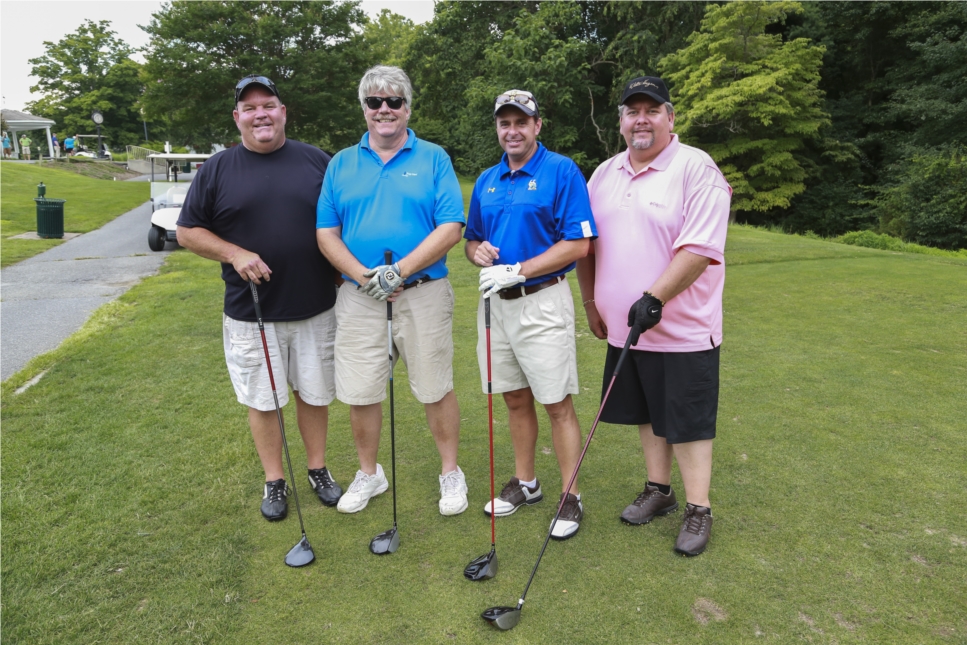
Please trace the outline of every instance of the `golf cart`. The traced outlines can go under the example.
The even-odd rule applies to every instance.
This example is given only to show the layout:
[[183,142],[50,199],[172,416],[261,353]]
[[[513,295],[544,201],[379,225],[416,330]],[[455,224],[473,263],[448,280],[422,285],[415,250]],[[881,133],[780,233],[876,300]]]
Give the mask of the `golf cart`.
[[[148,245],[152,251],[163,251],[167,242],[176,242],[176,224],[190,184],[191,164],[196,162],[196,167],[209,158],[211,154],[171,153],[147,155],[151,168],[150,194],[152,207],[151,226],[148,233]],[[164,170],[163,180],[160,176],[157,182],[155,177],[156,163],[159,170]],[[183,173],[182,182],[178,181],[178,173]]]
[[[85,158],[98,158],[113,161],[113,156],[111,152],[103,141],[107,138],[102,136],[101,153],[99,156],[96,150],[97,146],[97,142],[98,135],[75,135],[75,141],[74,156]],[[92,139],[91,149],[84,145],[81,139]]]

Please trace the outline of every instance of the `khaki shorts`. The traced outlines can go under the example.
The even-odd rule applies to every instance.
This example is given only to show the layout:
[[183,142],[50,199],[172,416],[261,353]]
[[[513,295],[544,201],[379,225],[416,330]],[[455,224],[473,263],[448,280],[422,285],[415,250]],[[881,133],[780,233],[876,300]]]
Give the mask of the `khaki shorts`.
[[[280,407],[288,402],[288,384],[306,404],[317,406],[328,406],[335,397],[333,354],[335,333],[335,312],[331,309],[308,319],[299,321],[264,323],[265,331]],[[223,342],[228,371],[239,402],[260,411],[271,411],[275,409],[270,380],[265,364],[263,347],[257,323],[239,321],[223,315]]]
[[[530,387],[536,400],[544,405],[561,402],[569,394],[576,395],[579,391],[576,354],[574,305],[568,281],[564,280],[555,285],[527,296],[512,300],[504,300],[495,295],[491,299],[491,344],[493,393],[508,392]],[[477,354],[484,394],[487,392],[487,360],[483,297],[478,304],[477,321],[478,333]]]
[[[425,404],[440,401],[453,387],[453,359],[452,322],[454,306],[454,293],[447,279],[438,279],[403,291],[393,304],[393,360],[402,359],[407,368],[411,391],[418,401]],[[359,291],[355,284],[348,282],[339,287],[335,308],[337,323],[335,346],[335,378],[337,399],[349,405],[368,405],[381,402],[386,396],[386,386],[390,374],[387,305]]]

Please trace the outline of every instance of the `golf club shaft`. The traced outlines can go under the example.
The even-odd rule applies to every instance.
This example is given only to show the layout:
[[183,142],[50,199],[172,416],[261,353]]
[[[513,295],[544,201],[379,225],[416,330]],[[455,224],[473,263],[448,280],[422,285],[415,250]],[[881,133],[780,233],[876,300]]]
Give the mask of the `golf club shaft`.
[[[605,392],[593,423],[581,453],[573,471],[569,482],[565,490],[569,492],[576,478],[597,426],[601,415],[620,369],[629,351],[632,337],[641,334],[633,327],[627,338],[614,370],[612,377]],[[529,588],[534,578],[539,565],[566,500],[566,495],[562,495],[558,508],[550,527],[546,538],[528,581],[520,597],[517,609],[521,608]]]
[[257,291],[255,283],[250,281],[250,287],[252,292],[258,327],[260,332],[262,343],[269,375],[271,388],[283,443],[284,452],[292,485],[298,516],[303,537],[306,537],[297,490],[286,438],[283,420],[272,369]]
[[[390,420],[391,440],[391,470],[393,482],[393,511],[394,529],[397,528],[397,505],[395,485],[396,480],[395,463],[395,406],[394,402],[393,355],[392,316],[392,302],[387,300],[388,344],[388,354],[390,370],[389,377]],[[388,249],[384,254],[384,262],[388,265],[392,263],[392,253]]]
[[490,469],[491,501],[492,548],[495,548],[495,478],[494,474],[493,419],[492,374],[491,341],[491,305],[489,297],[484,297],[487,363],[487,382],[488,404],[489,446]]

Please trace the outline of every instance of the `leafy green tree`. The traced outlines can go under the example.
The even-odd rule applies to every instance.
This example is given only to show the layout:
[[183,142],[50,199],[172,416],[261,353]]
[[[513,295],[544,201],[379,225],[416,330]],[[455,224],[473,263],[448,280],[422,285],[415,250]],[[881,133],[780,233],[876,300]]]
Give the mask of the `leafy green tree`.
[[734,188],[733,211],[744,215],[745,219],[756,219],[755,213],[788,208],[793,197],[805,191],[805,181],[810,168],[803,153],[808,141],[820,138],[820,128],[830,122],[822,107],[822,93],[818,87],[823,48],[802,37],[784,42],[780,34],[767,33],[767,28],[802,10],[798,2],[777,2],[740,2],[708,7],[700,32],[692,33],[685,48],[663,59],[659,66],[669,83],[676,109],[676,130],[684,141],[702,147],[715,159]]
[[367,21],[357,2],[194,2],[175,0],[158,12],[144,29],[151,36],[142,77],[146,88],[143,102],[147,114],[165,122],[171,139],[198,149],[208,149],[211,144],[237,141],[238,133],[231,116],[236,82],[249,73],[264,74],[274,81],[288,110],[287,135],[334,151],[358,141],[364,124],[355,89],[369,61],[360,32]]
[[369,50],[369,55],[373,63],[394,66],[401,66],[405,55],[416,33],[416,27],[412,21],[405,17],[383,8],[375,20],[370,20],[363,29],[364,46]]
[[143,126],[138,104],[142,91],[139,75],[140,65],[129,57],[134,51],[110,29],[110,21],[93,22],[87,19],[77,30],[56,43],[45,41],[45,55],[28,61],[32,66],[31,74],[40,80],[29,90],[43,94],[41,98],[25,106],[30,113],[52,119],[58,123],[54,129],[63,137],[79,133],[91,133],[95,127],[90,118],[92,112],[99,109],[105,117],[102,132],[112,147],[136,143],[142,139]]
[[898,179],[892,185],[880,188],[875,203],[883,231],[912,242],[945,249],[967,248],[967,147],[955,144],[938,150],[928,149],[918,152],[901,164],[897,172]]

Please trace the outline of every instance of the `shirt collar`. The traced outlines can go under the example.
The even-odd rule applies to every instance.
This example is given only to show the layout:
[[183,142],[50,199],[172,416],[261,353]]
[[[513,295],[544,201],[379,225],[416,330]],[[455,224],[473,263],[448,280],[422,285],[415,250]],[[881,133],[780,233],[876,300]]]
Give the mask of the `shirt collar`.
[[[414,131],[407,127],[407,139],[401,149],[412,149],[416,139]],[[360,143],[360,148],[370,149],[369,140],[370,135],[368,131],[363,134]]]
[[[517,171],[526,174],[530,176],[534,176],[538,167],[546,154],[546,149],[541,142],[537,142],[537,149],[532,157],[522,168]],[[504,177],[512,172],[507,161],[506,151],[502,156],[500,164],[500,178]]]
[[[671,133],[671,138],[669,143],[649,165],[647,169],[649,170],[666,171],[681,145],[677,133]],[[631,164],[630,157],[630,150],[626,149],[623,155],[620,166],[626,170],[632,175],[636,174]]]

